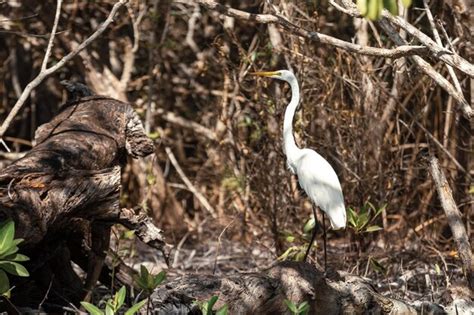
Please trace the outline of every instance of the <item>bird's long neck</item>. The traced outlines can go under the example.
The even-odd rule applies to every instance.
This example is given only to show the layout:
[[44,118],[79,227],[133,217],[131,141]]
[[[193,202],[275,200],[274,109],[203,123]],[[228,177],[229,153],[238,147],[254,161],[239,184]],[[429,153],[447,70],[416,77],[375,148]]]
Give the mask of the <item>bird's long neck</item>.
[[297,146],[293,134],[293,121],[294,115],[298,105],[300,98],[300,93],[298,83],[295,79],[294,81],[289,82],[291,89],[292,94],[290,103],[288,105],[285,112],[283,128],[283,138],[285,154],[286,154],[288,162],[291,167],[296,162],[300,150]]

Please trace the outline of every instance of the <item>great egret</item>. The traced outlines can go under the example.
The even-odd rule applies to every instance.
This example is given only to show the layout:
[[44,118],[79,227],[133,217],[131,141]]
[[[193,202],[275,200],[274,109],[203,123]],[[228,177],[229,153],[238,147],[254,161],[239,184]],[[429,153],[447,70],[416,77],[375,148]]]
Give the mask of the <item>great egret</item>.
[[[285,70],[278,71],[264,72],[253,72],[254,75],[274,78],[288,82],[291,88],[292,95],[291,100],[286,109],[284,117],[283,132],[283,137],[284,151],[287,158],[287,165],[291,172],[297,175],[299,183],[314,204],[320,208],[323,212],[323,224],[324,226],[324,212],[328,215],[332,229],[340,229],[346,227],[346,213],[342,190],[338,177],[331,165],[323,157],[313,150],[305,148],[301,149],[297,146],[293,134],[293,129],[292,124],[295,112],[300,100],[300,94],[298,82],[295,76],[291,71]],[[303,260],[306,260],[312,246],[316,233],[316,225],[317,219],[314,205],[312,208],[315,221],[315,227],[308,247]],[[323,226],[324,233],[324,259],[326,268],[326,239],[325,230]]]

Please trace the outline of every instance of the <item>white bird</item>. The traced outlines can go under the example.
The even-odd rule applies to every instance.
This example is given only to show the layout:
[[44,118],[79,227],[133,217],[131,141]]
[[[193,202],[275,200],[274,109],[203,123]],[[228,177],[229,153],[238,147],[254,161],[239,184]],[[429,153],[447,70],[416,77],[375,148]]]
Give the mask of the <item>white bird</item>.
[[[287,160],[287,164],[291,172],[297,175],[299,183],[314,204],[320,208],[323,212],[323,224],[324,226],[324,212],[328,215],[332,228],[336,230],[341,229],[346,227],[346,212],[342,190],[337,174],[327,160],[313,150],[305,148],[301,149],[297,146],[293,134],[293,128],[292,124],[295,112],[298,106],[300,99],[300,94],[298,82],[295,76],[291,71],[285,70],[265,72],[256,72],[251,74],[282,80],[288,82],[291,88],[292,95],[291,100],[286,109],[284,118],[283,131],[283,140],[284,150]],[[315,207],[312,207],[315,223],[315,227],[304,258],[306,260],[312,246],[316,233],[316,214]],[[326,239],[325,230],[323,226],[324,237],[324,250],[325,268],[326,266]]]

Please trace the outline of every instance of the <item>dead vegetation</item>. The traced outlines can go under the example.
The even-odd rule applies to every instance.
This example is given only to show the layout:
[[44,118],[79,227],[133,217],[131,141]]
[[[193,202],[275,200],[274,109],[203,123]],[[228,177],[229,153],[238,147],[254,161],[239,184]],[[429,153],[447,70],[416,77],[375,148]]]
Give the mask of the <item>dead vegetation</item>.
[[[329,234],[329,264],[334,268],[370,278],[379,292],[403,299],[428,300],[445,304],[466,293],[461,260],[429,170],[429,156],[438,157],[466,227],[468,237],[472,240],[472,150],[471,123],[457,96],[441,87],[417,65],[416,57],[394,59],[359,54],[309,39],[287,27],[230,17],[192,1],[151,0],[144,2],[132,1],[118,12],[114,22],[103,35],[35,89],[3,138],[15,154],[26,151],[37,127],[50,120],[66,96],[59,82],[64,79],[84,81],[97,93],[132,103],[144,122],[146,130],[155,139],[156,156],[145,161],[129,163],[123,175],[122,206],[146,208],[176,248],[171,255],[170,277],[190,271],[223,273],[268,267],[290,247],[304,244],[302,229],[311,212],[310,205],[287,170],[281,144],[281,125],[287,97],[286,85],[256,79],[247,75],[249,70],[290,68],[297,74],[301,84],[303,99],[295,124],[298,145],[313,148],[329,160],[339,174],[347,206],[359,210],[370,202],[376,208],[386,207],[374,223],[384,228],[378,232],[358,234],[351,230]],[[54,1],[23,1],[18,6],[2,3],[0,54],[4,66],[0,70],[1,118],[7,116],[24,88],[40,71],[54,17]],[[226,6],[252,13],[278,14],[304,29],[370,47],[394,48],[384,25],[353,18],[323,1],[225,1]],[[54,64],[92,33],[108,15],[114,2],[67,1],[63,5],[50,63]],[[444,45],[468,60],[473,60],[467,9],[462,7],[463,1],[437,1],[429,5]],[[443,61],[428,54],[422,57],[441,75],[450,81],[454,72],[460,91],[470,105],[473,78],[460,69],[448,70]],[[407,20],[431,38],[433,29],[420,1],[414,1],[414,7],[406,15]],[[411,44],[423,44],[405,32],[399,33]],[[144,260],[157,261],[147,254],[142,252]],[[313,257],[323,257],[320,246]]]

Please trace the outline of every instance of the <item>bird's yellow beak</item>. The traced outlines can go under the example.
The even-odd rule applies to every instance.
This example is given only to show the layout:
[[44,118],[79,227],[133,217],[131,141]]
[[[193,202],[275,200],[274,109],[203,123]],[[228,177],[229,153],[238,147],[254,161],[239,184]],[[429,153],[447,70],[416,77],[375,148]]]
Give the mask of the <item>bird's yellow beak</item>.
[[252,72],[249,74],[253,75],[267,77],[273,77],[281,75],[279,71],[268,71],[266,72]]

